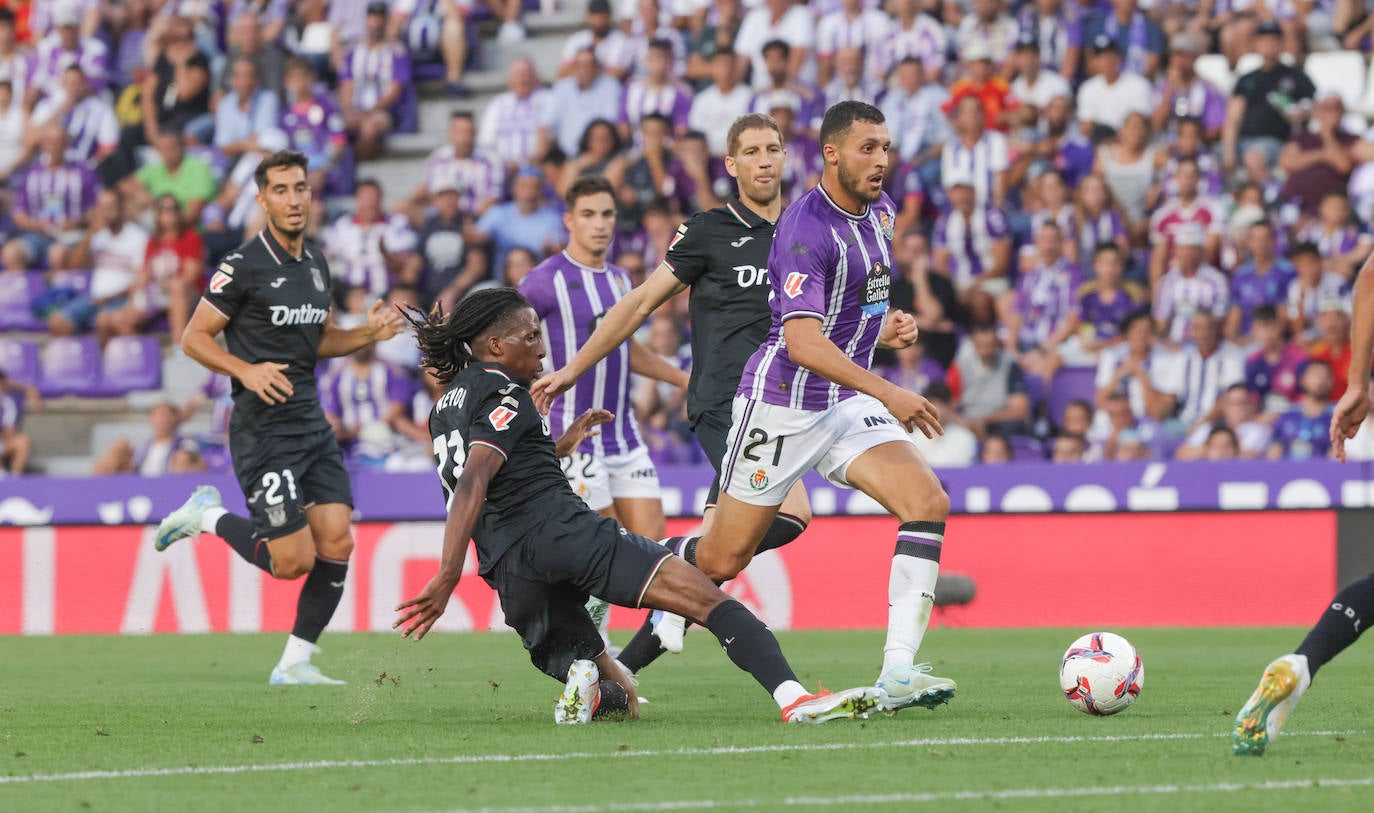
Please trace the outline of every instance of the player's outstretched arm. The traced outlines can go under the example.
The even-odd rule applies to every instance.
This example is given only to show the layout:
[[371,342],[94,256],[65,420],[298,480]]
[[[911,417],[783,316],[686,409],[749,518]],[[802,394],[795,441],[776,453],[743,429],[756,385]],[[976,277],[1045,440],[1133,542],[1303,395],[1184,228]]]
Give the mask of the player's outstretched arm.
[[632,290],[605,314],[588,340],[566,366],[533,382],[529,389],[538,410],[546,414],[554,397],[568,390],[585,373],[628,339],[661,304],[687,288],[666,265],[660,264],[653,274],[642,284]]
[[460,579],[472,533],[482,508],[490,481],[506,461],[504,455],[490,446],[474,443],[469,450],[463,470],[456,483],[449,505],[445,528],[440,570],[419,594],[395,607],[398,615],[392,629],[400,629],[403,637],[414,636],[417,641],[422,639],[445,611],[449,600]]
[[183,334],[181,345],[186,355],[213,372],[224,374],[239,380],[245,388],[255,393],[267,404],[285,403],[294,392],[292,384],[284,373],[289,365],[273,362],[251,364],[231,354],[217,342],[215,337],[224,330],[229,321],[212,306],[202,302],[195,311]]
[[1351,333],[1351,356],[1347,389],[1335,408],[1330,429],[1333,453],[1340,461],[1345,462],[1345,441],[1354,437],[1370,409],[1369,389],[1371,376],[1371,357],[1374,353],[1374,255],[1370,256],[1357,276],[1353,292],[1353,315]]
[[796,317],[783,322],[783,331],[789,356],[794,361],[830,381],[869,395],[880,401],[909,432],[918,429],[929,438],[942,434],[943,429],[936,410],[926,399],[893,384],[857,364],[827,337],[822,332],[820,319],[806,317]]
[[348,355],[370,343],[390,339],[399,333],[404,323],[403,318],[398,311],[387,307],[383,302],[377,301],[368,312],[366,323],[356,328],[344,330],[337,327],[331,314],[325,325],[317,351],[317,355],[322,358],[342,356]]

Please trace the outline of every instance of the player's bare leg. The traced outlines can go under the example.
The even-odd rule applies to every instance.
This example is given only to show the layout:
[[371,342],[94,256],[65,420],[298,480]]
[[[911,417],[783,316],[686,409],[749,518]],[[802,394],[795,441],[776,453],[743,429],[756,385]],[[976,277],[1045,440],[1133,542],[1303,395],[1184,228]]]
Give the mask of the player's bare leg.
[[699,571],[676,557],[668,557],[645,592],[642,605],[679,614],[707,628],[716,636],[727,655],[739,668],[750,673],[776,700],[785,722],[814,723],[841,718],[865,717],[881,703],[882,695],[875,687],[863,687],[834,694],[808,694],[789,665],[775,637],[762,622],[737,601],[727,596]]
[[661,500],[654,498],[630,498],[620,497],[613,500],[613,509],[622,526],[631,532],[655,540],[663,539],[666,535],[666,523]]
[[843,476],[849,483],[881,504],[900,523],[889,582],[889,621],[882,671],[877,683],[889,696],[888,711],[918,704],[929,708],[949,701],[956,689],[954,681],[929,675],[929,666],[912,664],[932,615],[945,524],[949,511],[949,499],[934,472],[911,443],[898,441],[878,445],[859,455],[848,466]]

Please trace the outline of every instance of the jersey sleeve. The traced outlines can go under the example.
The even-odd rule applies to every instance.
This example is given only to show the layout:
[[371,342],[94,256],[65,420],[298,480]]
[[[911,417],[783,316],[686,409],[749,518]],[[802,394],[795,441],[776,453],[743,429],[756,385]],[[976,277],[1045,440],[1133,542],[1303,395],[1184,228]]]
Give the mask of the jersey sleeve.
[[672,240],[663,262],[682,283],[691,286],[706,272],[709,264],[709,230],[703,213],[698,213],[680,226]]
[[[237,314],[246,300],[251,283],[251,271],[242,264],[224,260],[217,266],[203,294],[203,300],[224,318],[231,319]],[[231,257],[239,252],[232,252]]]
[[779,303],[777,311],[783,322],[798,317],[824,319],[826,315],[826,286],[835,265],[835,248],[829,229],[808,219],[800,210],[793,218],[785,217],[780,223],[770,252],[769,275],[774,295]]
[[527,433],[533,431],[542,431],[542,421],[527,391],[519,385],[512,382],[490,388],[477,406],[473,409],[467,439],[469,453],[474,446],[486,446],[500,453],[504,459],[509,459],[520,439]]

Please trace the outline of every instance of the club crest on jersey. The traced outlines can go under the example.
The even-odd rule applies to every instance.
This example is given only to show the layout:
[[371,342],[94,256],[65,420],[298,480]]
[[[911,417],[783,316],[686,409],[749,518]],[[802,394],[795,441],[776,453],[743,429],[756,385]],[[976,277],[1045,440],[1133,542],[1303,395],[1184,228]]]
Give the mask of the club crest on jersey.
[[802,287],[809,275],[798,272],[790,272],[784,284],[783,288],[790,298],[795,298],[801,294]]
[[894,236],[894,222],[890,213],[884,210],[878,212],[878,218],[880,229],[886,239],[892,240]]
[[311,266],[310,269],[314,285],[319,292],[326,292],[326,287],[325,282],[321,270],[315,266]]
[[756,491],[761,491],[767,488],[769,482],[769,478],[765,470],[758,469],[751,475],[749,483],[751,488]]
[[503,405],[497,407],[489,413],[488,419],[492,426],[498,431],[507,431],[511,422],[517,416],[516,412]]

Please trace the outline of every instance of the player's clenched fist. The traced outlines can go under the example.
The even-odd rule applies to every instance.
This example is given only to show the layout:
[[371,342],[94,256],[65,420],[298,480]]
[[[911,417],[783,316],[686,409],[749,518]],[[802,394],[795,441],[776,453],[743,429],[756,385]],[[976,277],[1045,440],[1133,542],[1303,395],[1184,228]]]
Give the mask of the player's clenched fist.
[[928,400],[916,394],[898,387],[893,387],[891,393],[885,397],[882,402],[889,411],[909,432],[918,429],[929,439],[943,434],[943,428],[936,410]]
[[878,340],[880,346],[891,349],[904,349],[915,344],[918,336],[918,329],[916,320],[912,315],[899,309],[894,309],[889,310]]
[[285,403],[294,393],[293,386],[283,372],[289,365],[275,362],[263,362],[249,366],[239,378],[240,383],[248,390],[256,394],[267,404]]

